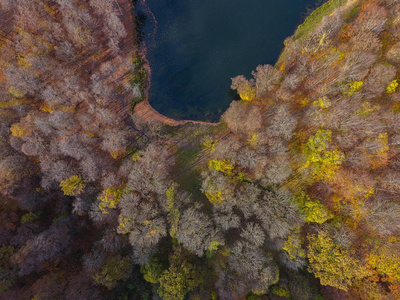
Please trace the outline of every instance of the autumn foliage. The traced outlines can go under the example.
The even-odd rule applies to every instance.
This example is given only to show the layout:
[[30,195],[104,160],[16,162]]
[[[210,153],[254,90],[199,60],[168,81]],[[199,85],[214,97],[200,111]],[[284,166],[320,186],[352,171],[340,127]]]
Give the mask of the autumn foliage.
[[238,98],[223,115],[218,126],[188,124],[172,128],[153,122],[143,122],[131,111],[132,105],[144,98],[147,79],[145,65],[134,30],[135,22],[130,10],[134,4],[126,0],[99,0],[13,1],[1,0],[0,5],[2,28],[0,34],[0,261],[0,298],[9,299],[223,299],[293,299],[398,299],[400,295],[400,87],[400,2],[392,0],[330,0],[313,13],[285,43],[285,47],[275,66],[263,65],[256,67],[250,80],[241,75],[232,79],[232,88],[238,91]]

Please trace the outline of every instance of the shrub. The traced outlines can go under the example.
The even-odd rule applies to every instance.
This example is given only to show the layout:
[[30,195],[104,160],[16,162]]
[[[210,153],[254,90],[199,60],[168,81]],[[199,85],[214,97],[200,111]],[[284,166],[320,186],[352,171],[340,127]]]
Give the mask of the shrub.
[[27,223],[35,220],[39,218],[39,215],[32,212],[30,212],[28,213],[23,215],[21,219],[21,223]]

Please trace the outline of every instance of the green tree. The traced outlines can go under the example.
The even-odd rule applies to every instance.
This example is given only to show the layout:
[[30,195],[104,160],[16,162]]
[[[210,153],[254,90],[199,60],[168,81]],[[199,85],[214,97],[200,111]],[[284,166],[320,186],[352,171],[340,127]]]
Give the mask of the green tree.
[[26,223],[31,222],[36,220],[41,216],[38,214],[36,214],[32,212],[31,212],[24,214],[21,218],[21,223]]
[[155,284],[159,283],[160,278],[162,275],[165,268],[163,266],[159,261],[158,259],[153,257],[147,264],[141,267],[141,271],[144,275],[144,279],[148,282]]
[[168,221],[170,225],[170,236],[174,238],[176,233],[178,229],[178,224],[180,216],[180,213],[175,202],[177,185],[176,183],[173,183],[170,188],[166,191],[166,194],[167,200],[166,200],[168,212]]
[[285,243],[282,249],[286,251],[289,255],[290,259],[294,259],[298,257],[305,257],[305,252],[302,247],[303,242],[303,238],[301,237],[300,228],[301,227],[296,227],[293,232],[288,238],[285,242]]
[[121,280],[126,280],[130,276],[133,266],[132,260],[128,257],[123,257],[117,256],[109,259],[105,265],[101,269],[94,277],[96,283],[100,284],[104,286],[110,290],[114,288],[117,284],[117,282]]
[[198,276],[198,272],[194,266],[185,260],[181,265],[171,266],[168,270],[164,271],[160,279],[160,287],[158,291],[159,295],[166,300],[182,300],[187,293],[192,290],[199,285],[202,281]]
[[275,295],[285,299],[290,299],[290,291],[288,289],[278,285],[275,285],[271,287],[271,293]]

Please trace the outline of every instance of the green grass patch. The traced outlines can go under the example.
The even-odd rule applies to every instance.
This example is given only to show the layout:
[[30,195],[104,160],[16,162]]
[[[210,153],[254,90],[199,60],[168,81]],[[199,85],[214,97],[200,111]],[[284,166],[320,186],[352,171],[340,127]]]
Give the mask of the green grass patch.
[[200,199],[204,197],[200,190],[202,182],[201,171],[196,167],[192,167],[201,153],[200,150],[189,149],[185,148],[179,148],[175,156],[176,160],[175,173],[176,171],[177,177],[173,180],[178,183],[180,187],[186,191],[191,193],[195,198]]
[[177,152],[175,157],[176,159],[176,167],[178,172],[186,169],[194,163],[199,156],[201,151],[197,150],[190,149],[184,148],[179,148]]
[[356,6],[348,12],[348,13],[345,17],[346,22],[349,23],[353,21],[359,14],[360,10],[360,6],[356,5],[358,6]]
[[315,28],[321,21],[325,16],[329,15],[337,8],[345,4],[348,0],[330,0],[325,3],[312,12],[312,14],[308,17],[306,19],[301,25],[299,25],[293,37],[294,41],[295,40],[302,38],[306,36],[315,29]]
[[199,127],[194,130],[193,130],[191,134],[186,136],[188,141],[193,144],[197,146],[202,147],[203,145],[203,139],[209,136],[213,136],[217,134],[219,132],[218,127],[219,126],[210,126],[206,128],[203,128],[199,126]]
[[178,177],[175,181],[179,184],[180,188],[188,192],[192,195],[195,200],[199,200],[207,202],[208,201],[204,194],[201,192],[202,180],[201,173],[199,169],[192,169],[187,173],[183,175]]
[[183,139],[193,145],[197,146],[201,146],[204,141],[201,139],[209,136],[213,136],[223,132],[227,130],[227,126],[225,122],[221,122],[216,126],[204,126],[202,125],[189,123],[184,125],[176,126],[165,126],[165,130],[166,134],[172,138]]

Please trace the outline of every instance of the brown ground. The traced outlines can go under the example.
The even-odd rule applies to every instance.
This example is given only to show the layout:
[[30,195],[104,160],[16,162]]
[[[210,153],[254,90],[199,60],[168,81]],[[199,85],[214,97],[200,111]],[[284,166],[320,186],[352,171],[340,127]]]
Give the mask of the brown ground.
[[152,121],[160,122],[160,123],[171,126],[177,126],[186,124],[190,123],[204,125],[208,125],[215,126],[219,124],[217,123],[208,122],[189,120],[176,120],[165,116],[156,111],[150,104],[147,100],[145,100],[135,105],[134,113],[138,120],[146,123]]

